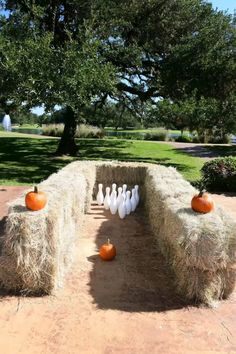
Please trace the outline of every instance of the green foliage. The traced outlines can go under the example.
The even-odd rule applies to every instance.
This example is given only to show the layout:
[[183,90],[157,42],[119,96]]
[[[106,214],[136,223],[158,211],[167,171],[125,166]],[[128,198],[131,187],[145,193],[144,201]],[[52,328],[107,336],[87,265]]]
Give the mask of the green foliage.
[[191,98],[176,102],[170,101],[172,100],[165,99],[158,102],[157,105],[156,113],[158,117],[159,124],[163,124],[166,128],[173,128],[183,130],[187,128],[191,130],[193,128],[194,114],[196,103],[195,98]]
[[12,124],[18,125],[29,124],[31,125],[38,124],[39,120],[37,115],[29,111],[28,111],[21,109],[11,113],[11,120]]
[[[216,12],[208,2],[199,0],[190,0],[166,1],[152,0],[112,1],[108,0],[24,1],[7,0],[2,2],[10,13],[9,19],[3,16],[0,22],[0,103],[1,107],[12,106],[19,106],[24,102],[27,108],[44,104],[47,110],[51,111],[56,104],[63,107],[70,107],[70,112],[75,112],[66,118],[68,137],[73,138],[75,130],[74,116],[79,123],[85,123],[83,108],[91,105],[102,106],[110,97],[118,103],[111,108],[107,117],[101,111],[87,116],[89,124],[104,127],[109,120],[113,126],[126,128],[137,124],[145,125],[146,116],[152,125],[162,122],[168,128],[198,130],[199,135],[205,139],[212,134],[213,129],[219,129],[222,136],[236,129],[235,117],[236,63],[235,57],[236,37],[235,19],[221,12]],[[156,102],[157,97],[164,100]]]
[[168,136],[167,132],[160,132],[158,133],[146,133],[144,137],[145,140],[158,141],[166,141],[168,140]]
[[236,122],[235,118],[236,112],[236,96],[233,94],[223,101],[215,98],[206,98],[202,97],[198,99],[195,97],[186,98],[185,100],[180,100],[176,102],[172,102],[169,100],[162,100],[157,103],[157,106],[150,115],[157,116],[156,120],[161,125],[163,125],[167,128],[174,128],[182,130],[187,129],[193,132],[197,131],[197,140],[207,143],[208,142],[220,143],[227,142],[227,135],[235,131],[236,131]]
[[5,75],[12,77],[15,73],[15,85],[9,93],[8,98],[12,99],[19,105],[23,102],[30,107],[44,104],[47,110],[54,108],[55,104],[71,106],[76,112],[82,104],[90,102],[90,100],[104,90],[112,90],[114,81],[114,72],[110,63],[101,64],[101,59],[97,54],[97,43],[90,43],[89,37],[79,50],[76,42],[71,42],[64,46],[63,50],[59,50],[52,46],[52,38],[49,34],[44,36],[36,39],[38,40],[27,39],[17,42],[5,43],[3,63],[5,70]]
[[211,161],[205,163],[201,170],[203,176],[202,180],[205,187],[206,188],[211,191],[221,191],[236,192],[236,158],[232,157],[226,157],[222,158],[218,158]]
[[225,135],[219,134],[220,135],[214,134],[213,136],[209,137],[208,141],[209,143],[218,144],[229,144],[231,141],[230,137],[228,136],[230,135],[223,134]]
[[193,140],[190,136],[186,135],[181,135],[176,138],[175,139],[176,142],[178,142],[191,143]]

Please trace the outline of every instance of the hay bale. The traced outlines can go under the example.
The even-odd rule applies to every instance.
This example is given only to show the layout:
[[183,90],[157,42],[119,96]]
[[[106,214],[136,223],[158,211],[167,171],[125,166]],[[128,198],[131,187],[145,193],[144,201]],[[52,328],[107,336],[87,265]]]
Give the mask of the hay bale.
[[112,183],[116,183],[118,186],[122,186],[123,184],[127,184],[127,187],[130,191],[136,184],[140,186],[139,190],[141,197],[141,202],[145,195],[145,191],[143,191],[143,185],[145,179],[146,171],[148,164],[127,162],[126,163],[122,162],[118,162],[110,161],[106,162],[102,161],[96,164],[96,184],[94,185],[93,196],[95,198],[97,194],[98,190],[98,184],[102,183],[104,187],[109,186],[111,187]]
[[110,185],[114,182],[121,186],[125,182],[130,189],[135,183],[139,185],[152,232],[159,245],[161,251],[175,274],[177,290],[187,299],[196,300],[211,306],[218,300],[229,295],[233,290],[235,282],[236,240],[236,222],[219,207],[214,212],[204,215],[193,212],[190,207],[191,198],[196,191],[174,168],[142,163],[105,162],[101,161],[80,162],[76,161],[70,164],[40,184],[39,188],[46,192],[49,200],[45,209],[37,212],[29,212],[24,205],[24,196],[12,203],[6,223],[6,231],[1,240],[2,250],[0,257],[0,282],[6,289],[21,291],[27,293],[51,293],[62,283],[66,272],[72,262],[75,240],[86,212],[92,200],[92,196],[96,196],[98,183],[103,183],[104,187]]
[[152,230],[158,241],[160,248],[168,263],[172,268],[175,274],[177,290],[188,299],[202,302],[210,306],[214,306],[217,301],[223,297],[228,296],[233,289],[235,281],[235,272],[233,269],[236,259],[236,222],[218,206],[214,212],[207,214],[198,214],[191,210],[190,206],[192,197],[197,191],[172,168],[164,168],[162,165],[147,169],[145,185],[146,197],[146,205]]
[[6,231],[2,241],[2,253],[0,259],[0,281],[3,287],[8,290],[19,291],[26,293],[52,293],[52,291],[62,284],[65,273],[72,261],[75,239],[79,226],[82,222],[84,213],[91,200],[91,191],[95,182],[95,167],[90,164],[81,163],[79,164],[74,163],[67,166],[57,173],[52,175],[45,181],[40,184],[38,188],[46,192],[48,199],[47,206],[42,210],[35,212],[28,211],[25,206],[24,201],[24,196],[14,201],[10,207],[6,225]]

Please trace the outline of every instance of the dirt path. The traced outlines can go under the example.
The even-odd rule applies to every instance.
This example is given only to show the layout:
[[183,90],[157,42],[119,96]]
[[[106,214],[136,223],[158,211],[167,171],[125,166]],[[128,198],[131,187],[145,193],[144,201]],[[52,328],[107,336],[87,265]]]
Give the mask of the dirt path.
[[[204,352],[219,353],[236,353],[236,293],[227,301],[222,302],[219,308],[213,310],[188,306],[175,294],[172,284],[173,278],[168,272],[163,259],[160,255],[141,211],[123,220],[92,204],[90,212],[86,215],[83,227],[79,230],[75,261],[66,279],[64,288],[59,290],[55,296],[39,298],[2,297],[0,305],[1,309],[0,324],[0,346],[2,354],[46,354],[51,353],[64,354],[123,353],[132,354],[152,353],[185,354]],[[112,262],[102,262],[97,255],[99,247],[109,236],[117,248],[117,258]]]

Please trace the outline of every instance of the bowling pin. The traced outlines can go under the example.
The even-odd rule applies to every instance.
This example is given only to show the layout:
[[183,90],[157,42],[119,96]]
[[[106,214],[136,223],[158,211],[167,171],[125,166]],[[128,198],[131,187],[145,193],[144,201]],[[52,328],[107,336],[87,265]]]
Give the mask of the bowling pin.
[[98,188],[97,199],[96,197],[97,203],[98,205],[102,205],[104,201],[104,197],[102,189],[103,189],[103,184],[98,184]]
[[125,206],[126,210],[126,214],[129,215],[131,213],[132,207],[131,201],[130,198],[131,192],[129,191],[127,191],[126,194]]
[[126,196],[127,184],[123,184],[122,189],[122,191],[123,189],[122,194],[125,202]]
[[117,193],[114,189],[111,194],[110,208],[111,214],[114,214],[112,215],[116,214],[118,208],[117,205]]
[[117,203],[118,209],[121,201],[122,191],[122,187],[120,187],[119,186],[118,191]]
[[136,207],[136,201],[135,192],[135,188],[132,189],[131,204],[131,211],[135,211]]
[[121,200],[118,210],[119,217],[122,219],[124,219],[126,215],[126,211],[125,202],[122,194],[121,196]]
[[135,192],[136,204],[136,208],[139,203],[140,198],[139,195],[139,186],[137,185],[134,186]]
[[115,191],[116,191],[116,187],[117,187],[116,183],[113,183],[112,186],[112,192]]
[[109,210],[110,206],[111,199],[110,198],[110,187],[106,187],[106,193],[104,201],[104,208],[107,210]]

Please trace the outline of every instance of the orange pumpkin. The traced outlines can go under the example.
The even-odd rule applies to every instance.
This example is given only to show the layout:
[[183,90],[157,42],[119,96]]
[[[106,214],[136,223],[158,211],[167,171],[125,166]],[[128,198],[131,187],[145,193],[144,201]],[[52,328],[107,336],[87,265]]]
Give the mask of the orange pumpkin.
[[108,239],[107,243],[102,245],[99,250],[99,254],[102,259],[106,261],[109,261],[114,259],[116,255],[116,249],[114,245],[110,243],[110,240]]
[[193,210],[200,213],[207,213],[211,212],[214,208],[214,202],[210,195],[207,193],[202,191],[197,195],[196,195],[192,198],[191,205]]
[[38,191],[38,189],[35,185],[34,190],[35,191],[28,192],[25,197],[25,203],[27,208],[34,211],[40,210],[44,208],[47,202],[47,198],[45,193],[41,191]]

